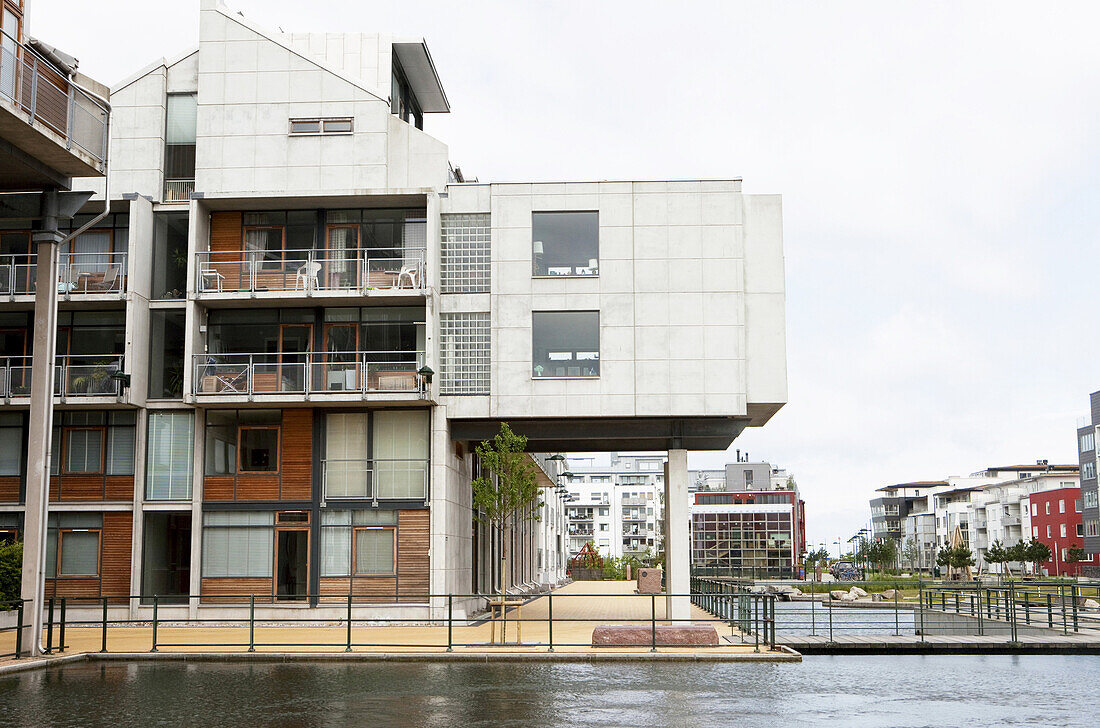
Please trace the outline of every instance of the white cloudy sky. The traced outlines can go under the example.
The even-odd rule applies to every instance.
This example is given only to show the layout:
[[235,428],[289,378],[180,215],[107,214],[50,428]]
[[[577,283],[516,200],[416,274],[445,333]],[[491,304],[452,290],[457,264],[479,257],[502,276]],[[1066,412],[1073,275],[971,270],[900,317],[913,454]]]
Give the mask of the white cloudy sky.
[[[1100,382],[1100,204],[1100,4],[1093,2],[771,2],[611,2],[231,0],[230,5],[268,28],[341,32],[387,30],[426,37],[454,109],[449,118],[428,117],[427,129],[449,144],[454,162],[482,180],[647,179],[742,176],[745,191],[783,194],[788,296],[789,403],[765,428],[745,434],[734,445],[794,471],[807,501],[811,542],[848,536],[866,520],[869,491],[882,484],[971,472],[990,465],[1044,458],[1076,462],[1073,428]],[[108,83],[197,42],[197,0],[34,0],[29,31],[79,57],[83,71]],[[718,466],[725,453],[695,453],[693,466]]]

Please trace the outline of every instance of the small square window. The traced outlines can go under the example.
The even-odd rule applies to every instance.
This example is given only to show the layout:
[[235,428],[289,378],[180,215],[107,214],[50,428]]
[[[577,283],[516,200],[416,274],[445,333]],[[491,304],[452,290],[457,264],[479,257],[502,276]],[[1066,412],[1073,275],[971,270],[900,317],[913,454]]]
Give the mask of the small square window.
[[278,472],[278,451],[279,429],[270,427],[241,427],[240,432],[240,471],[245,472]]
[[599,313],[595,311],[563,311],[559,312],[532,312],[533,355],[532,373],[535,378],[548,378],[599,377]]
[[598,212],[593,211],[565,212],[532,212],[532,240],[533,276],[592,276],[598,274],[599,252]]

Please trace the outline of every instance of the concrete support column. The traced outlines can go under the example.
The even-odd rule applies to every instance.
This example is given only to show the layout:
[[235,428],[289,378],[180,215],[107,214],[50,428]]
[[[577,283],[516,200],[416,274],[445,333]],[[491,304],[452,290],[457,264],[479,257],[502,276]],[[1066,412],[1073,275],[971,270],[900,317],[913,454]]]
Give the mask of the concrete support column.
[[690,568],[688,522],[688,485],[687,450],[670,448],[665,466],[664,480],[665,494],[665,554],[666,590],[667,594],[684,595],[666,597],[666,614],[673,619],[686,619],[690,617],[690,599],[687,595],[690,589]]
[[58,246],[62,238],[57,229],[57,192],[48,192],[43,195],[43,230],[34,234],[37,256],[36,287],[33,333],[33,351],[24,526],[24,550],[21,589],[21,598],[32,601],[28,613],[30,626],[24,631],[23,644],[29,646],[32,656],[39,656],[43,617],[46,541],[53,412],[54,365],[56,351],[57,313]]
[[194,420],[193,450],[195,458],[195,464],[192,476],[192,500],[190,505],[192,514],[192,530],[189,592],[191,596],[188,602],[188,615],[191,620],[197,618],[201,592],[202,574],[203,510],[202,511],[205,464],[205,410],[194,409]]

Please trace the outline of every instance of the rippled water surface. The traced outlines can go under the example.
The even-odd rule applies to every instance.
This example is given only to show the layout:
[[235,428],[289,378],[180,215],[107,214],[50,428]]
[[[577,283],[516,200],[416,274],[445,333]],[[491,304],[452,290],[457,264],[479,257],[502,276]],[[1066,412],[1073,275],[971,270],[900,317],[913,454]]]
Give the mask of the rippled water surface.
[[634,663],[600,664],[386,664],[382,663],[226,664],[133,663],[79,664],[0,678],[0,726],[110,726],[117,728],[157,726],[318,727],[361,725],[460,726],[603,726],[726,725],[749,726],[801,725],[884,726],[1095,725],[1100,679],[1100,658],[1085,656],[817,656],[798,664],[744,664]]

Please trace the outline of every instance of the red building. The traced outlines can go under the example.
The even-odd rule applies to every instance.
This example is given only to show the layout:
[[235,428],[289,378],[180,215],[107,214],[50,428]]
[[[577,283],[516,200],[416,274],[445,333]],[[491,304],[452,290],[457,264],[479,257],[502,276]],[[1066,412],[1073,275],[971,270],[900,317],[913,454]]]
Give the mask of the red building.
[[[1068,487],[1029,494],[1029,501],[1031,528],[1030,536],[1046,544],[1051,550],[1052,558],[1041,565],[1042,572],[1050,576],[1078,576],[1081,567],[1081,563],[1066,563],[1066,557],[1070,548],[1082,546],[1084,537],[1081,507],[1081,491],[1079,487]],[[1087,555],[1083,563],[1087,565],[1093,557]]]

